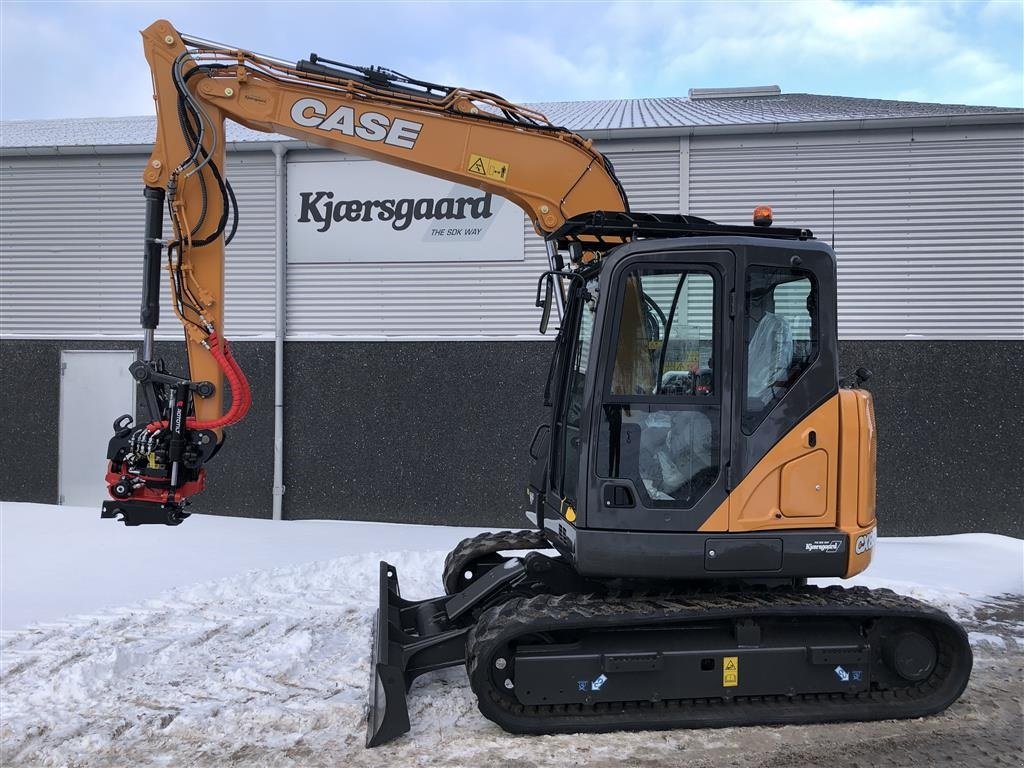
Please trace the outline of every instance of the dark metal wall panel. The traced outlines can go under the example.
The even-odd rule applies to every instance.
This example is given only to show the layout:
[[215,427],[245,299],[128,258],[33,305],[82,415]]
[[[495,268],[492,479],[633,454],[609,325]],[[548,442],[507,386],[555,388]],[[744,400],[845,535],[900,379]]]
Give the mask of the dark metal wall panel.
[[690,144],[689,211],[725,223],[748,223],[755,205],[773,205],[778,224],[810,227],[820,239],[835,242],[839,267],[840,337],[847,339],[1024,339],[1024,127],[1011,125],[1005,127],[816,133],[724,137],[694,136]]
[[[530,463],[526,450],[534,428],[547,414],[540,400],[551,348],[547,343],[499,342],[365,343],[291,342],[286,345],[287,384],[285,517],[332,518],[498,527],[523,526],[524,490]],[[983,531],[1022,536],[1024,487],[1024,403],[1012,394],[1024,391],[1024,342],[914,342],[848,341],[841,344],[842,370],[871,367],[879,436],[878,511],[883,535],[922,535]],[[0,437],[5,448],[0,468],[0,500],[52,502],[57,498],[57,426],[60,349],[126,346],[25,340],[2,342]],[[273,344],[260,342],[235,346],[236,353],[251,379],[256,400],[247,421],[230,430],[223,450],[210,465],[208,490],[196,498],[195,511],[269,518],[271,505]],[[181,345],[157,345],[173,367]]]
[[527,449],[536,426],[548,417],[541,400],[551,346],[548,342],[515,342],[337,343],[288,343],[286,397],[292,405],[286,412],[285,493],[284,510],[287,518],[343,517],[434,524],[523,526],[529,463]]
[[[73,349],[130,349],[140,354],[141,345],[130,342],[106,341],[6,340],[0,341],[0,386],[6,394],[0,403],[0,501],[24,501],[58,503],[58,449],[61,351]],[[273,449],[273,343],[251,343],[235,345],[231,350],[252,383],[254,403],[249,415],[242,423],[228,430],[224,450],[209,464],[211,483],[197,499],[196,511],[236,516],[271,517]],[[158,341],[155,354],[165,360],[170,372],[184,372],[184,344]],[[111,425],[120,414],[110,413]]]
[[865,386],[873,393],[878,434],[877,490],[880,535],[929,535],[981,531],[1024,537],[1024,360],[1024,342],[998,341],[861,341],[840,342],[840,370],[847,374],[863,365],[875,374]]

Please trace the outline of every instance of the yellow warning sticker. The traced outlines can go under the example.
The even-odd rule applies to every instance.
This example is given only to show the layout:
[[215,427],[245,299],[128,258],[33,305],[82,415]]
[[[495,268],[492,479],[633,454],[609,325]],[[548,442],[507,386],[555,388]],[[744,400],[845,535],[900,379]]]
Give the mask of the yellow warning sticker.
[[490,158],[474,154],[470,154],[467,169],[469,172],[494,180],[506,183],[509,170],[509,164],[505,162]]
[[738,657],[724,657],[723,662],[723,687],[734,687],[738,685]]

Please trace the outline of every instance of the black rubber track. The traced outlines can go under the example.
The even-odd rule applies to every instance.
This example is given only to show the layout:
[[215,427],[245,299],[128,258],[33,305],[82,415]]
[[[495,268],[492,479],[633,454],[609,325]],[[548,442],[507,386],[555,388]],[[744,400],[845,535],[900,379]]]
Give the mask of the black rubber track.
[[[624,598],[605,598],[575,595],[518,598],[484,612],[467,638],[467,670],[482,713],[507,731],[519,733],[601,732],[606,731],[874,720],[919,717],[942,711],[959,697],[968,682],[973,659],[965,631],[942,611],[886,590],[805,587],[801,589],[760,593]],[[904,682],[887,690],[872,689],[861,693],[847,693],[730,697],[584,704],[522,705],[512,692],[497,687],[490,672],[497,654],[508,653],[518,637],[532,636],[531,643],[544,632],[648,626],[680,626],[717,620],[772,618],[895,620],[926,626],[938,641],[938,659],[930,676],[919,683]]]
[[470,582],[463,577],[467,570],[474,570],[474,565],[482,559],[503,551],[529,550],[551,548],[542,532],[535,530],[507,531],[489,532],[461,541],[446,557],[443,572],[443,584],[446,594],[453,595],[465,588]]

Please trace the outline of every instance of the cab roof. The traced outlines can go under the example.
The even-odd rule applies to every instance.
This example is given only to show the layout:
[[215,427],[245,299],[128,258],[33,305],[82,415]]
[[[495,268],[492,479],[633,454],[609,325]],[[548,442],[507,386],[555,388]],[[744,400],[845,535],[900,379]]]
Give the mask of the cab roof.
[[589,250],[604,251],[619,245],[639,239],[652,239],[691,236],[739,236],[801,241],[815,239],[810,229],[766,226],[750,226],[722,225],[699,217],[677,214],[665,214],[601,211],[594,211],[567,219],[561,226],[549,235],[547,239],[556,241],[560,249],[567,248],[572,243],[579,243]]

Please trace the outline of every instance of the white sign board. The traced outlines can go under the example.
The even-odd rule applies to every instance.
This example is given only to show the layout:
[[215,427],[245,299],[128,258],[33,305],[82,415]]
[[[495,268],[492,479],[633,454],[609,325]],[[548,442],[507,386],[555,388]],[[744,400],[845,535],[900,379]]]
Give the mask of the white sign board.
[[520,261],[524,260],[524,214],[519,207],[497,195],[380,163],[365,161],[319,161],[288,163],[288,196],[287,259],[292,263]]

